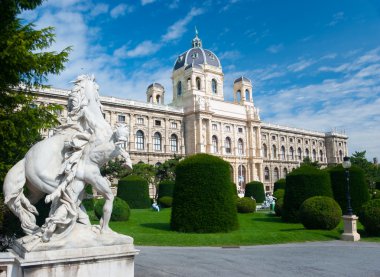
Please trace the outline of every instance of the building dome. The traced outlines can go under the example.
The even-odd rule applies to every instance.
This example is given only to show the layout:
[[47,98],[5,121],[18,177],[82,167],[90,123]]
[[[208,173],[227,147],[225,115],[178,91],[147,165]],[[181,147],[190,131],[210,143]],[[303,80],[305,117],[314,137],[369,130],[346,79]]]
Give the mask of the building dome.
[[181,54],[177,59],[174,66],[173,71],[183,67],[187,69],[191,67],[196,67],[201,68],[201,65],[209,65],[221,68],[221,64],[218,57],[211,51],[206,49],[202,48],[202,42],[198,35],[196,30],[196,35],[192,42],[192,48]]
[[235,78],[234,84],[239,82],[252,83],[251,80],[243,76],[240,77],[236,79]]

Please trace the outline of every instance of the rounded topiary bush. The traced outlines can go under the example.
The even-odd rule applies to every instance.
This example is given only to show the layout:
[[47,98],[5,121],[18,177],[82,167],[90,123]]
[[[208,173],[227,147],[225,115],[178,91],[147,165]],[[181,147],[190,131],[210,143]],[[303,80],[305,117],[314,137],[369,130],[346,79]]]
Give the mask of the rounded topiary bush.
[[341,219],[342,211],[339,205],[333,198],[324,196],[314,196],[304,201],[300,208],[300,219],[302,223],[306,229],[316,229],[331,230],[337,227]]
[[251,182],[246,184],[244,197],[253,197],[256,201],[256,203],[263,203],[265,200],[265,196],[264,187],[263,183],[257,181],[253,181]]
[[[129,219],[130,213],[130,208],[126,201],[116,196],[113,202],[113,207],[111,217],[111,221],[126,221]],[[95,202],[94,209],[96,215],[99,219],[102,217],[103,213],[103,208],[105,201],[104,197],[103,199],[99,199]]]
[[[351,206],[354,213],[358,213],[362,205],[369,200],[370,200],[370,196],[367,185],[365,180],[364,171],[357,167],[353,166],[349,169],[350,181],[350,186]],[[333,192],[334,198],[338,203],[343,211],[344,213],[347,209],[347,204],[346,195],[347,183],[345,175],[345,170],[342,165],[338,165],[328,171],[330,175],[332,188]]]
[[231,182],[231,185],[235,196],[238,196],[238,193],[236,184],[233,182]]
[[329,175],[326,171],[320,170],[314,167],[305,165],[298,168],[289,173],[286,178],[286,184],[283,207],[281,212],[283,220],[289,222],[299,222],[299,209],[302,203],[307,199],[314,196],[324,196],[333,197]]
[[237,212],[235,201],[235,196],[231,185],[230,176],[230,167],[229,163],[215,156],[204,154],[197,154],[188,157],[180,162],[176,168],[176,180],[173,195],[173,201],[171,217],[171,228],[176,231],[185,232],[207,233],[222,232],[227,232],[238,228]]
[[282,214],[282,210],[284,199],[282,198],[280,198],[276,200],[275,203],[275,207],[274,209],[276,216],[281,216]]
[[158,201],[160,205],[164,208],[167,208],[172,207],[173,197],[168,196],[164,196],[160,198],[159,197]]
[[364,204],[360,210],[358,214],[359,216],[359,220],[364,227],[365,231],[370,235],[380,236],[380,199],[373,199]]
[[278,180],[274,183],[274,192],[275,192],[279,189],[285,189],[286,184],[286,180],[287,179],[283,178]]
[[284,198],[285,192],[285,190],[283,189],[279,189],[277,190],[273,193],[273,197],[277,198],[276,199],[276,201],[281,198]]
[[146,180],[138,176],[130,175],[118,181],[118,185],[117,196],[126,201],[131,209],[138,209],[149,208],[151,205],[151,201],[149,195],[149,188],[148,184]]
[[237,208],[238,213],[252,213],[256,211],[256,201],[253,199],[249,197],[245,197],[241,198],[238,198],[236,202]]
[[173,191],[175,182],[170,180],[165,180],[161,182],[160,181],[158,188],[158,198],[161,198],[167,196],[172,197],[173,195]]

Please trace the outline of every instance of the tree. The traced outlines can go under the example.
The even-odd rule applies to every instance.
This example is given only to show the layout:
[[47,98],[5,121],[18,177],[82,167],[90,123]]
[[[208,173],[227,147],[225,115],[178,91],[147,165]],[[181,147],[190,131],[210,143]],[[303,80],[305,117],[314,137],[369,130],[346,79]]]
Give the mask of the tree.
[[319,161],[314,161],[314,162],[309,158],[311,157],[306,157],[302,160],[304,161],[299,165],[304,166],[302,165],[311,166],[319,169],[322,166],[317,162]]
[[132,171],[128,168],[124,167],[125,161],[115,158],[115,160],[111,160],[105,165],[101,168],[101,174],[104,176],[110,176],[111,178],[120,179],[130,174],[131,172]]
[[157,177],[160,181],[165,180],[175,181],[175,169],[179,162],[182,158],[181,156],[174,156],[174,158],[167,160],[163,163],[158,166],[156,175]]
[[43,0],[5,0],[0,3],[0,184],[2,184],[7,171],[19,160],[23,158],[29,148],[41,138],[40,131],[44,128],[51,128],[59,123],[54,112],[60,109],[58,105],[39,106],[34,104],[35,97],[32,93],[33,88],[43,86],[49,74],[57,74],[64,69],[64,64],[68,59],[69,47],[58,53],[51,51],[43,51],[52,45],[54,41],[53,27],[44,28],[40,30],[34,29],[34,24],[25,24],[18,16],[23,10],[32,10],[41,4]]
[[156,186],[157,182],[156,175],[156,167],[152,165],[143,163],[144,162],[141,162],[134,165],[132,171],[127,175],[133,175],[138,176],[142,178],[147,181],[148,184],[151,184]]
[[377,164],[372,163],[367,160],[365,156],[366,156],[366,151],[359,152],[355,151],[350,158],[351,164],[356,166],[360,168],[364,171],[365,178],[367,183],[369,187],[373,189],[375,184],[375,183],[380,181],[380,166]]

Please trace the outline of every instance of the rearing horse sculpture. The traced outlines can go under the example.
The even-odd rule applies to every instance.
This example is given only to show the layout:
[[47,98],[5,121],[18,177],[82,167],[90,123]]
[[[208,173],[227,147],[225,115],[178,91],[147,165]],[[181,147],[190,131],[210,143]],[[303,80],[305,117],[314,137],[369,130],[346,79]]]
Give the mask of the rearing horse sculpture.
[[[121,155],[126,159],[126,166],[131,168],[132,164],[129,156],[120,145],[127,140],[128,132],[127,126],[119,126],[115,132],[104,118],[98,92],[99,87],[94,80],[94,76],[80,75],[74,83],[74,87],[69,96],[68,106],[69,116],[69,123],[58,128],[56,134],[51,137],[37,143],[28,151],[24,158],[13,167],[6,176],[3,187],[5,202],[15,215],[19,217],[24,233],[40,235],[43,241],[48,241],[54,235],[57,225],[61,227],[79,221],[89,225],[88,215],[80,207],[85,185],[90,183],[106,200],[103,209],[103,216],[100,222],[101,232],[110,232],[108,225],[112,210],[113,196],[110,186],[110,182],[100,174],[100,167],[116,156]],[[37,211],[33,205],[46,195],[45,202],[52,202],[50,214],[42,228],[36,225],[35,215]],[[23,192],[24,185],[28,187],[29,194],[27,198]]]

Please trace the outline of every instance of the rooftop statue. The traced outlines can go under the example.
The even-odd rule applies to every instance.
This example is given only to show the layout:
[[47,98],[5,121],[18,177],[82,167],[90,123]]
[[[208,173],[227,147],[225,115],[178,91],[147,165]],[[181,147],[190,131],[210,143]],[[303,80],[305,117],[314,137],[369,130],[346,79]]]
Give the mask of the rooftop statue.
[[[14,214],[20,219],[22,228],[28,236],[23,238],[21,243],[25,245],[30,244],[26,248],[30,251],[34,246],[39,243],[59,240],[67,236],[77,223],[91,225],[82,203],[84,193],[85,184],[89,184],[106,199],[103,209],[103,213],[98,232],[103,233],[113,233],[108,225],[111,215],[114,196],[111,190],[109,180],[100,175],[100,167],[112,159],[120,155],[126,160],[125,166],[132,168],[130,156],[121,146],[127,141],[129,133],[127,126],[119,124],[114,132],[110,125],[104,118],[98,92],[99,87],[95,81],[93,76],[81,75],[74,82],[74,86],[69,95],[68,104],[68,123],[59,127],[53,136],[35,144],[19,162],[10,170],[6,176],[3,187],[5,202]],[[45,203],[52,202],[49,215],[41,227],[37,225],[35,215],[39,214],[33,205],[45,196]],[[28,195],[24,196],[24,186],[28,187]]]

